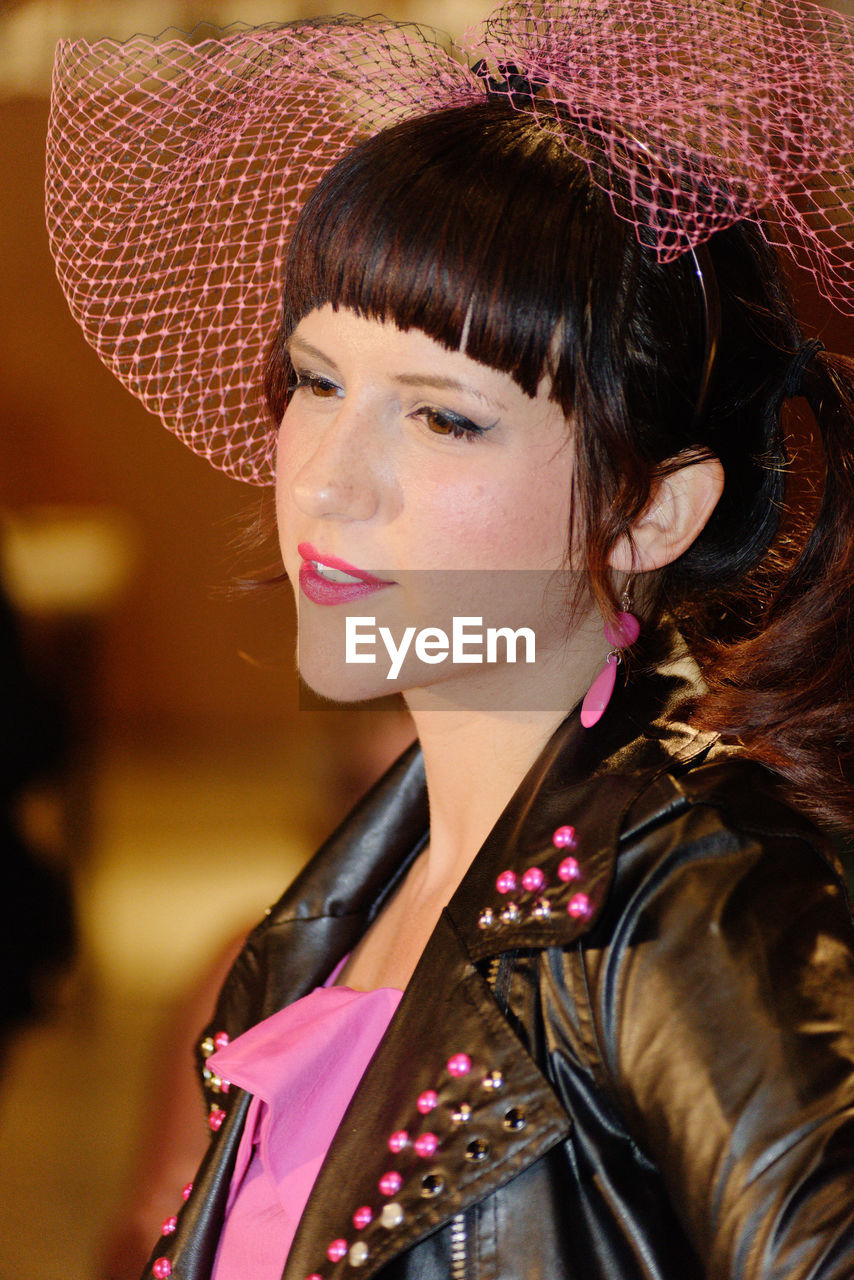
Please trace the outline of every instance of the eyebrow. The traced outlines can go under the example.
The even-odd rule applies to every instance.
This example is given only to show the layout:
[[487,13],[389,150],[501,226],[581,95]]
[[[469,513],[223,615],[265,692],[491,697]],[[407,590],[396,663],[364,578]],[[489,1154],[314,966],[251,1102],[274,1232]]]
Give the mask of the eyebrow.
[[501,401],[489,396],[469,384],[451,377],[414,373],[395,375],[392,380],[400,385],[416,387],[424,386],[439,390],[456,390],[471,395],[480,401],[506,412],[506,405]]
[[[447,376],[422,373],[402,373],[393,375],[392,381],[399,385],[409,387],[427,387],[438,390],[454,390],[469,394],[478,400],[506,412],[506,405],[500,400],[486,395],[478,389],[463,381]],[[321,350],[305,340],[297,334],[293,334],[287,341],[286,346],[289,352],[296,349],[304,356],[321,360],[336,373],[340,372],[334,360]]]
[[302,338],[298,333],[293,333],[286,341],[285,345],[289,355],[295,347],[303,354],[321,360],[336,372],[339,372],[338,367],[334,361],[326,353],[315,347]]

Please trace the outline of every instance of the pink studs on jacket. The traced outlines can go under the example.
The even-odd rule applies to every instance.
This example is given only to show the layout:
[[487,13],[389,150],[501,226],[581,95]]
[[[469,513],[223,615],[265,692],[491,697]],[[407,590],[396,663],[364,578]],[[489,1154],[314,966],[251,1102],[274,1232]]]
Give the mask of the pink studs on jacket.
[[[490,905],[484,906],[477,917],[480,930],[488,930],[499,924],[508,925],[529,921],[546,922],[552,918],[555,902],[548,894],[549,878],[541,866],[533,866],[526,869],[520,877],[511,869],[504,870],[498,876],[495,883],[496,891],[505,898],[520,890],[531,896],[527,901],[507,900],[500,909]],[[556,875],[560,884],[554,887],[554,894],[558,893],[563,885],[570,884],[583,879],[582,865],[576,857],[568,852],[558,865]],[[572,919],[586,920],[593,914],[593,904],[588,894],[580,891],[573,894],[566,905],[566,910]],[[577,846],[576,830],[572,825],[563,824],[552,833],[552,846],[561,851],[575,850]]]
[[559,849],[575,849],[577,844],[575,829],[572,825],[563,825],[555,830],[552,837],[552,842],[555,847]]
[[421,1159],[432,1159],[436,1152],[439,1146],[439,1139],[436,1134],[430,1132],[426,1132],[418,1136],[413,1145],[415,1152]]
[[529,892],[537,892],[543,889],[547,883],[546,878],[542,870],[538,867],[532,867],[525,871],[522,877],[522,885],[525,890]]
[[381,1194],[385,1197],[390,1197],[396,1195],[402,1187],[403,1181],[402,1176],[396,1171],[388,1171],[381,1176],[378,1186]]
[[[477,1126],[478,1107],[477,1092],[493,1097],[505,1088],[504,1074],[496,1068],[478,1070],[470,1054],[462,1051],[450,1054],[444,1065],[444,1072],[434,1087],[420,1090],[414,1098],[414,1109],[422,1118],[437,1112],[433,1129],[417,1132],[417,1118],[406,1128],[394,1129],[385,1145],[401,1162],[401,1169],[390,1168],[379,1179],[378,1190],[385,1203],[379,1205],[363,1204],[352,1213],[350,1220],[358,1236],[351,1241],[339,1236],[326,1246],[326,1258],[334,1267],[343,1262],[357,1269],[369,1261],[378,1232],[395,1230],[405,1224],[413,1195],[422,1200],[434,1200],[447,1190],[447,1177],[439,1168],[419,1167],[419,1161],[431,1161],[446,1143],[462,1130],[465,1134],[463,1156],[468,1163],[480,1163],[491,1156],[493,1143]],[[527,1120],[523,1109],[508,1102],[502,1110],[498,1130],[509,1136],[525,1127]],[[324,1266],[305,1280],[323,1280]],[[467,1092],[460,1097],[462,1081]]]
[[515,872],[511,870],[501,872],[496,881],[496,889],[500,894],[505,895],[515,891],[517,887],[517,878]]
[[226,1117],[226,1112],[221,1108],[215,1106],[211,1108],[208,1118],[208,1126],[213,1132],[217,1132],[222,1126]]

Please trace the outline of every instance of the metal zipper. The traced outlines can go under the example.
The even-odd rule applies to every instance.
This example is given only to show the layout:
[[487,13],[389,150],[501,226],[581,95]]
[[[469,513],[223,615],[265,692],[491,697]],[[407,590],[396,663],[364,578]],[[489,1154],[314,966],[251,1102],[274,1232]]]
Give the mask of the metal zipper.
[[[450,1244],[451,1254],[450,1280],[466,1280],[467,1274],[467,1239],[465,1213],[461,1213],[453,1217],[450,1224],[451,1238]],[[505,954],[501,953],[492,957],[490,961],[486,981],[496,995],[502,960]],[[508,957],[508,966],[510,961]]]
[[501,959],[501,952],[491,958],[489,963],[489,967],[486,980],[491,989],[495,991]]
[[467,1245],[465,1219],[465,1213],[455,1215],[451,1222],[451,1263],[450,1280],[466,1280]]

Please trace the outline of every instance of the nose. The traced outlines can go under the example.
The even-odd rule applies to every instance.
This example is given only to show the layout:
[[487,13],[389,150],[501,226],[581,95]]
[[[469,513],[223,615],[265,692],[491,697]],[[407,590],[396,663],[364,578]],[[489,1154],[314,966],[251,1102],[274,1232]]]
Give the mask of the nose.
[[297,460],[291,462],[286,418],[279,436],[279,467],[292,471],[290,486],[293,501],[302,512],[314,519],[334,519],[350,521],[370,520],[378,511],[380,503],[380,486],[369,432],[361,430],[355,415],[342,406],[332,422],[326,425],[318,441]]

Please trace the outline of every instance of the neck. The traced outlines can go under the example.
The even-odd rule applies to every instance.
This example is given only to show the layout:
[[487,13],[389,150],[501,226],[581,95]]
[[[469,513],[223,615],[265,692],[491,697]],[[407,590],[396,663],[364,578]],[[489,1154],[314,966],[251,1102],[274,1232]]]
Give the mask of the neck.
[[424,758],[430,813],[430,842],[423,868],[423,885],[426,890],[446,884],[453,888],[459,882],[524,776],[566,713],[520,714],[459,713],[444,711],[415,713],[415,718]]
[[407,701],[422,745],[430,811],[430,844],[421,862],[419,879],[425,892],[440,892],[443,885],[448,896],[455,888],[527,772],[565,716],[583,696],[605,659],[601,637],[596,644],[574,648],[572,655],[567,654],[552,698],[540,699],[541,710],[495,710],[432,704],[430,696],[408,696]]

